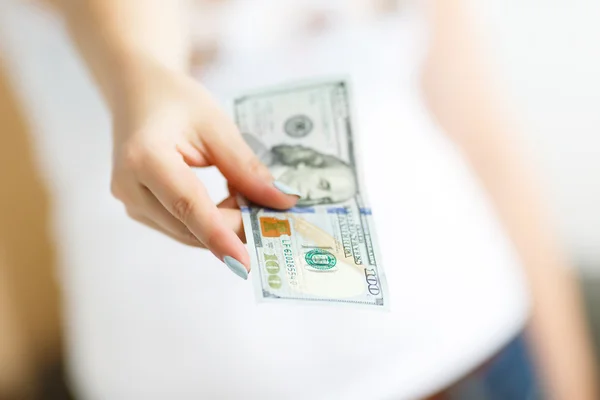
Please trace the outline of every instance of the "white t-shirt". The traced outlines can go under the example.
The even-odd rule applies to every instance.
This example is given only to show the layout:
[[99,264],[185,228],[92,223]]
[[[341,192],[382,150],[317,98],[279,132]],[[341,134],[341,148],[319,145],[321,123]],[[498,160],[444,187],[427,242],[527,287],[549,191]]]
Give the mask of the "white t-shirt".
[[[412,399],[447,385],[489,357],[522,328],[527,312],[527,300],[514,254],[470,172],[424,108],[416,80],[426,40],[426,28],[417,9],[374,20],[340,19],[318,37],[284,38],[258,43],[249,39],[255,23],[252,8],[241,5],[223,34],[226,39],[220,59],[202,74],[205,85],[225,104],[240,91],[298,79],[346,75],[352,80],[362,164],[376,223],[391,300],[389,313],[361,308],[255,303],[251,281],[242,281],[206,251],[185,247],[128,219],[121,205],[109,195],[110,153],[109,118],[58,22],[28,6],[9,0],[0,3],[0,42],[11,57],[11,69],[32,120],[42,167],[53,194],[55,222],[65,300],[65,319],[72,384],[83,400],[224,399]],[[216,200],[225,196],[224,180],[212,169],[198,172]]]

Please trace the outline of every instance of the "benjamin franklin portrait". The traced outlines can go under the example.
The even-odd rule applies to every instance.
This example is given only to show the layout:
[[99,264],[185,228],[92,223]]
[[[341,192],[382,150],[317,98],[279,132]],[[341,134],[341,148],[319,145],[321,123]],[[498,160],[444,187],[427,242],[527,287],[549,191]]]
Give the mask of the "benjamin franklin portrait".
[[269,149],[255,137],[249,134],[243,134],[245,140],[259,157],[269,168],[275,178],[281,182],[297,190],[302,196],[296,205],[300,206],[309,206],[323,204],[333,204],[345,201],[353,197],[357,191],[355,176],[352,167],[342,160],[332,155],[324,154],[314,149],[300,145],[279,144]]

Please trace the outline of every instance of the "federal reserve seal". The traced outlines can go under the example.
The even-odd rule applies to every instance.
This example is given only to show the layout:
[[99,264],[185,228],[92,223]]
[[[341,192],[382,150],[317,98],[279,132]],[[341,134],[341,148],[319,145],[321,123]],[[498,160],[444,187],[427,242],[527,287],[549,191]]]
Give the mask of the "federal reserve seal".
[[307,136],[312,130],[314,126],[312,120],[308,117],[304,115],[297,115],[291,117],[286,120],[284,127],[285,132],[291,137],[296,138],[301,138]]
[[305,254],[305,260],[310,267],[314,269],[322,271],[326,271],[330,270],[336,266],[337,260],[335,256],[329,252],[320,248],[316,248],[309,251]]

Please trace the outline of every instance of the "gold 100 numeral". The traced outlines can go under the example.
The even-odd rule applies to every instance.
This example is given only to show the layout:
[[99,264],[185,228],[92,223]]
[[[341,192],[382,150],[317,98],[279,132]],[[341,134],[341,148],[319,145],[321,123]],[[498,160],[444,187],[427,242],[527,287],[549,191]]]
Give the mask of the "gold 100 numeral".
[[265,264],[268,275],[267,281],[269,286],[274,289],[280,289],[282,285],[281,279],[279,275],[280,268],[276,254],[263,254],[264,256]]

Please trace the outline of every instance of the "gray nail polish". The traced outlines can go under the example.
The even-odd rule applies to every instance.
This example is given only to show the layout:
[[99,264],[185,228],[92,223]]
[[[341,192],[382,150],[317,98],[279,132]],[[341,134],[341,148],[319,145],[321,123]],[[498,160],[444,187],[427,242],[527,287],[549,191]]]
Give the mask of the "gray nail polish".
[[245,267],[244,265],[234,258],[229,256],[225,256],[223,259],[224,262],[230,270],[240,277],[245,280],[247,280],[248,276],[248,272]]
[[293,195],[298,197],[302,197],[300,192],[297,190],[279,181],[274,181],[273,184],[275,187],[283,193],[289,195]]

